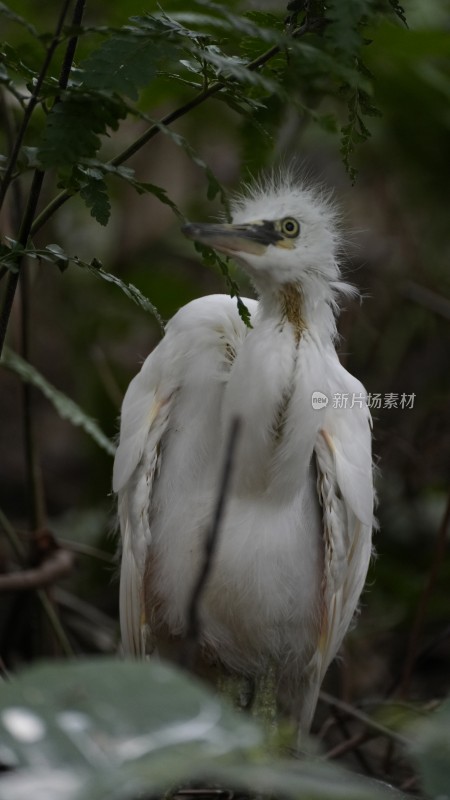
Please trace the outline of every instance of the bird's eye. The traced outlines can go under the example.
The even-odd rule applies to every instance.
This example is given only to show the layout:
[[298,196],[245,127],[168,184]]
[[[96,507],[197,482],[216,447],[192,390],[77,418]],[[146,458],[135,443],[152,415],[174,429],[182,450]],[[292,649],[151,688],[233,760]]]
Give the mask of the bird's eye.
[[300,224],[296,219],[289,217],[282,219],[280,226],[282,234],[289,238],[295,238],[299,236],[300,232]]

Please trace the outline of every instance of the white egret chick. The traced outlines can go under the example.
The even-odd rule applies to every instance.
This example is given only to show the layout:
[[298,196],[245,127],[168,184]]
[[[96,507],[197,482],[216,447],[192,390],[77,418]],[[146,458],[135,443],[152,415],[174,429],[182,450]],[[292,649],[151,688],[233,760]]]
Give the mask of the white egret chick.
[[303,731],[311,724],[322,680],[351,622],[363,588],[371,554],[374,497],[372,477],[371,427],[364,386],[339,363],[334,344],[339,295],[350,288],[341,282],[337,257],[340,243],[333,206],[319,194],[286,178],[251,187],[232,207],[233,224],[188,224],[184,234],[234,258],[251,277],[259,300],[243,299],[251,314],[251,329],[240,320],[234,299],[216,294],[188,302],[168,323],[165,337],[149,356],[127,390],[122,407],[120,440],[115,460],[113,486],[118,498],[122,545],[120,610],[124,652],[140,656],[155,650],[167,653],[186,633],[187,609],[202,560],[205,534],[210,524],[231,421],[237,416],[241,419],[241,430],[219,542],[199,609],[201,624],[200,647],[204,661],[256,680],[271,668],[276,676],[280,703],[294,712]]

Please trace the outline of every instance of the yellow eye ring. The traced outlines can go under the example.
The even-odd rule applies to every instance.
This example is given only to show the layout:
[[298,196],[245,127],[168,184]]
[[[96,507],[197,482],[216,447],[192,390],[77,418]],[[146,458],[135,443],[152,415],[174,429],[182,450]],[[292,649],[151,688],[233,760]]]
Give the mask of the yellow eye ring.
[[281,220],[280,226],[281,232],[285,237],[290,238],[295,238],[299,236],[300,232],[300,224],[295,218],[287,217]]

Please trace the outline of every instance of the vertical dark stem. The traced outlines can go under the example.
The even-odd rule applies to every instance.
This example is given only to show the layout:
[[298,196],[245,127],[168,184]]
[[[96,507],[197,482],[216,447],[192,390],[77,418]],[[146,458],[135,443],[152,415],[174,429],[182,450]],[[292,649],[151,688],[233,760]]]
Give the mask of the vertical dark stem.
[[184,648],[180,660],[181,664],[186,667],[192,667],[197,646],[200,636],[200,602],[213,566],[214,557],[217,547],[221,525],[223,518],[230,485],[230,481],[233,469],[233,463],[241,425],[240,417],[236,417],[232,420],[226,448],[222,472],[211,526],[206,535],[203,548],[203,559],[198,576],[192,591],[187,611],[187,628]]
[[[66,49],[60,74],[59,83],[60,89],[63,90],[67,88],[68,83],[77,45],[78,39],[75,35],[69,41]],[[80,26],[82,21],[83,16],[86,3],[86,0],[77,0],[71,21],[72,27]],[[59,101],[59,96],[58,98],[55,102]]]
[[15,168],[24,137],[30,120],[38,101],[41,88],[46,76],[55,51],[59,43],[59,39],[65,20],[71,0],[65,0],[62,6],[61,11],[52,40],[47,50],[45,58],[28,103],[26,107],[22,122],[16,137],[15,143],[12,149],[3,180],[0,187],[0,208],[1,208]]
[[[46,507],[42,473],[37,449],[33,412],[33,387],[24,380],[22,386],[23,417],[24,431],[25,459],[27,475],[28,495],[30,499],[30,526],[33,531],[43,528],[46,522]],[[24,262],[20,275],[21,325],[21,352],[23,359],[30,361],[30,344],[31,334],[29,271],[29,264]]]
[[[22,247],[26,247],[32,222],[35,214],[40,193],[42,186],[44,174],[41,170],[35,170],[29,197],[22,224],[19,231],[18,242]],[[0,318],[0,357],[2,352],[7,329],[12,308],[18,283],[24,256],[20,256],[17,262],[17,271],[9,275],[7,282]]]
[[[31,530],[37,530],[44,527],[46,519],[46,507],[42,473],[38,455],[32,408],[33,387],[28,383],[22,382],[22,391],[24,415],[25,454],[27,471],[28,494],[31,503],[30,514]],[[24,262],[20,274],[21,318],[21,354],[25,360],[30,361],[30,335],[31,331],[29,277],[28,265]],[[61,70],[59,84],[63,91],[67,86],[74,57],[78,38],[72,37],[68,42]],[[80,25],[82,20],[86,0],[78,0],[72,18],[72,25]],[[43,178],[43,173],[37,170],[37,174]]]
[[[47,52],[46,58],[24,116],[0,191],[0,205],[3,200],[12,175],[31,114],[38,100],[38,93],[49,67],[52,56],[59,42],[59,38],[69,6],[71,0],[65,0],[52,42]],[[28,202],[18,236],[18,242],[24,249],[27,245],[36,211],[45,173],[40,170],[35,170]],[[19,257],[17,263],[17,272],[10,274],[7,285],[3,305],[0,316],[0,357],[3,347],[6,333],[23,261],[23,257]],[[73,37],[69,40],[66,50],[60,75],[59,84],[61,91],[67,87],[77,43],[77,37]],[[73,25],[79,25],[82,20],[86,0],[77,0],[72,19]]]

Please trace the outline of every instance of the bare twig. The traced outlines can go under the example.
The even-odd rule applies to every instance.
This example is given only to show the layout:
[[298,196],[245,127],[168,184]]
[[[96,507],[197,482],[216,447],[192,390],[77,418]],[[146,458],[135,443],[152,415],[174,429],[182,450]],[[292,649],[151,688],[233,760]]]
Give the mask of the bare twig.
[[[363,770],[369,775],[373,776],[374,772],[365,755],[359,748],[360,742],[355,740],[354,736],[351,737],[345,716],[342,714],[341,710],[335,707],[331,710],[336,719],[338,726],[345,738],[344,744],[353,741],[352,748],[348,748],[346,752],[352,752],[355,758],[359,763]],[[329,754],[326,755],[330,758]]]
[[413,669],[418,657],[419,642],[428,605],[435,586],[439,571],[444,561],[447,544],[448,532],[450,521],[450,491],[449,493],[446,508],[437,534],[434,557],[420,597],[414,622],[409,639],[408,647],[403,669],[403,673],[398,693],[403,697],[408,695]]
[[404,282],[400,287],[399,292],[405,297],[432,312],[450,321],[450,301],[443,296],[411,280]]
[[407,738],[391,730],[352,705],[325,692],[321,691],[319,696],[322,701],[333,707],[337,708],[344,713],[360,722],[369,730],[374,731],[389,739],[396,741],[404,747],[409,746],[409,742]]
[[11,573],[0,575],[0,592],[11,591],[28,591],[31,589],[38,589],[46,587],[54,583],[71,572],[74,565],[74,555],[70,550],[58,549],[38,567],[33,569],[22,570]]
[[336,745],[325,753],[325,757],[328,759],[335,759],[349,752],[351,752],[361,745],[373,738],[374,734],[364,731],[365,732],[360,732],[354,735],[350,738]]
[[232,420],[229,434],[213,518],[210,528],[206,535],[203,550],[203,561],[197,579],[194,584],[188,606],[187,615],[187,627],[185,640],[181,655],[180,662],[183,666],[190,667],[193,663],[200,635],[200,603],[213,567],[214,557],[217,547],[221,525],[223,518],[232,474],[234,457],[240,431],[241,419],[237,417]]
[[[40,602],[53,630],[55,636],[63,653],[68,656],[73,656],[73,650],[64,630],[57,613],[52,603],[44,590],[38,588],[37,593]],[[26,564],[26,553],[24,548],[17,535],[15,530],[2,510],[0,508],[0,526],[3,530],[8,540],[20,563],[25,566]]]

